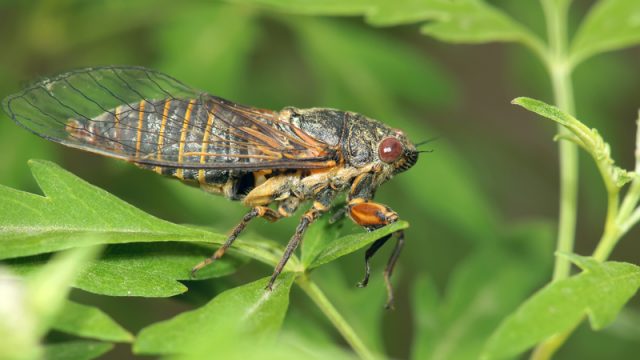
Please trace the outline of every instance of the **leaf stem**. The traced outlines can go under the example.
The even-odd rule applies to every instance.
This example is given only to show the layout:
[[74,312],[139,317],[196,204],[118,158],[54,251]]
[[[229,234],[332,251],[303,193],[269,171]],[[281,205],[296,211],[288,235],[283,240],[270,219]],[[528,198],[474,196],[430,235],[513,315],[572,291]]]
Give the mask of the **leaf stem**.
[[309,279],[307,275],[302,275],[297,278],[296,282],[314,302],[327,317],[360,358],[368,360],[375,359],[374,355],[369,350],[357,335],[353,329],[342,316],[328,299],[319,287]]

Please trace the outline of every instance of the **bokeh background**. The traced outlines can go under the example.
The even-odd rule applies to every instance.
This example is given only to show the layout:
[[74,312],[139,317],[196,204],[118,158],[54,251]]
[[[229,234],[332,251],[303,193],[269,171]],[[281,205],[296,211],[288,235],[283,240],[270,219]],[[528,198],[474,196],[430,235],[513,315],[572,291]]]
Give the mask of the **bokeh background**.
[[[552,102],[550,82],[541,64],[526,50],[514,45],[494,44],[474,46],[445,44],[419,34],[417,25],[382,28],[370,27],[359,17],[319,17],[287,14],[240,2],[144,0],[54,1],[4,1],[0,1],[0,98],[15,92],[31,81],[78,67],[119,64],[140,65],[163,71],[195,87],[240,103],[273,109],[289,106],[338,108],[360,112],[406,131],[415,142],[436,137],[416,166],[379,189],[377,199],[398,211],[412,226],[407,232],[407,244],[396,275],[398,311],[383,311],[382,271],[391,246],[375,258],[372,285],[365,290],[354,287],[362,274],[362,251],[316,271],[313,276],[370,345],[396,358],[468,358],[503,317],[550,278],[558,200],[558,166],[553,124],[509,104],[516,96],[528,96]],[[225,233],[245,213],[242,205],[216,197],[130,165],[65,148],[27,133],[2,114],[0,118],[0,184],[39,193],[25,161],[34,158],[51,160],[96,185],[150,213],[173,222],[204,225]],[[640,50],[635,49],[598,56],[580,66],[574,75],[578,119],[599,130],[612,147],[613,156],[623,167],[632,168],[635,128],[640,102]],[[106,298],[74,291],[74,298],[100,306],[131,331],[203,303],[221,290],[269,274],[271,270],[261,264],[249,264],[231,277],[190,284],[193,291],[173,299]],[[559,359],[631,358],[640,348],[640,316],[637,299],[608,330],[595,334],[584,325],[558,354]],[[605,210],[605,193],[592,161],[582,154],[577,253],[590,255],[601,233]],[[302,293],[295,292],[285,326],[308,336],[341,339]],[[511,1],[491,1],[545,37],[542,12],[537,1]],[[275,224],[251,224],[251,232],[286,243],[298,220],[291,219]],[[640,264],[639,231],[633,231],[622,240],[612,258]],[[580,1],[573,5],[572,25],[582,17],[593,1]],[[122,345],[105,358],[131,358],[129,347]]]

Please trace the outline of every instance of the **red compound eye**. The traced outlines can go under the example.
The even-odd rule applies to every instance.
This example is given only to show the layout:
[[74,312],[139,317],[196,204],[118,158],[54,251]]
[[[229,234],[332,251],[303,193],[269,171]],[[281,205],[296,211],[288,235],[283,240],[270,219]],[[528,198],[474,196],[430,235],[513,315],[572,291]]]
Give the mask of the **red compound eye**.
[[403,147],[400,141],[393,137],[390,137],[383,139],[378,148],[379,158],[386,163],[391,163],[395,161],[402,155],[403,151]]

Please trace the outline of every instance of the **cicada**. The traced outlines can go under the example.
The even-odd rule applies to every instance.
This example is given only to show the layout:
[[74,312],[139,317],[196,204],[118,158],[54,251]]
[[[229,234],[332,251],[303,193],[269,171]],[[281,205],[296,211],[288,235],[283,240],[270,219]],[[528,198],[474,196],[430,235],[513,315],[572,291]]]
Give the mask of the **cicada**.
[[[304,203],[310,201],[312,205],[303,214],[267,286],[269,290],[300,242],[309,225],[330,209],[335,198],[340,194],[347,192],[347,201],[342,210],[357,224],[371,231],[397,221],[399,215],[388,207],[373,201],[375,190],[393,176],[410,168],[417,162],[419,151],[402,131],[357,113],[326,108],[301,109],[289,106],[277,112],[238,104],[190,87],[163,73],[139,67],[108,66],[78,70],[40,81],[20,92],[4,99],[3,108],[15,122],[38,136],[71,147],[127,161],[143,168],[190,183],[198,184],[204,191],[240,201],[251,209],[233,229],[223,245],[210,257],[195,266],[192,273],[220,258],[252,219],[259,217],[272,221],[291,216]],[[388,295],[388,306],[392,306],[393,296],[390,278],[404,241],[401,231],[396,233],[397,242],[384,272]],[[394,233],[374,242],[365,254],[365,277],[358,285],[367,286],[370,273],[369,260]]]

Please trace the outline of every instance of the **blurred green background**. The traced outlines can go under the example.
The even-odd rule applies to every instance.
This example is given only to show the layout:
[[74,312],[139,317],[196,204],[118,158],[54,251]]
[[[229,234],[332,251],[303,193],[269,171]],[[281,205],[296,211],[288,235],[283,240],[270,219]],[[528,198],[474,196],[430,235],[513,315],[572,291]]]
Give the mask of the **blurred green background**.
[[[558,197],[558,166],[553,124],[508,104],[516,96],[530,96],[552,103],[549,81],[541,65],[524,49],[509,45],[460,46],[441,43],[419,34],[416,26],[372,28],[359,17],[330,18],[284,14],[240,2],[144,0],[0,1],[0,98],[15,92],[30,81],[78,67],[121,64],[140,65],[163,71],[197,88],[237,102],[272,109],[287,107],[331,107],[360,112],[406,131],[414,141],[438,137],[413,169],[381,187],[376,199],[390,206],[412,225],[406,234],[407,244],[396,275],[398,311],[385,313],[382,271],[391,246],[375,258],[371,286],[365,290],[354,287],[363,272],[362,250],[312,274],[371,346],[395,357],[464,358],[478,348],[503,317],[550,278]],[[174,222],[210,226],[223,233],[232,227],[246,210],[240,205],[117,161],[69,149],[34,136],[15,125],[4,113],[0,120],[0,184],[38,193],[25,161],[32,158],[53,160],[81,177],[152,214]],[[596,57],[577,68],[574,81],[579,119],[602,132],[619,164],[632,168],[635,126],[640,99],[640,51],[636,49]],[[99,305],[131,331],[206,301],[222,289],[271,273],[269,268],[251,263],[230,278],[194,283],[189,294],[172,299],[109,298],[74,292],[74,298]],[[599,334],[582,328],[557,355],[561,359],[595,359],[614,354],[616,358],[630,358],[640,347],[637,299],[611,328]],[[590,254],[601,233],[605,210],[605,193],[594,165],[582,154],[577,253]],[[285,327],[310,337],[323,336],[341,340],[304,295],[296,291]],[[544,25],[538,1],[501,1],[492,1],[544,37]],[[296,218],[273,224],[251,224],[252,232],[286,243],[295,226]],[[613,254],[614,259],[640,263],[639,231],[629,233]],[[122,344],[105,358],[131,358],[129,347]],[[581,18],[592,1],[582,1],[573,6],[575,20]]]

